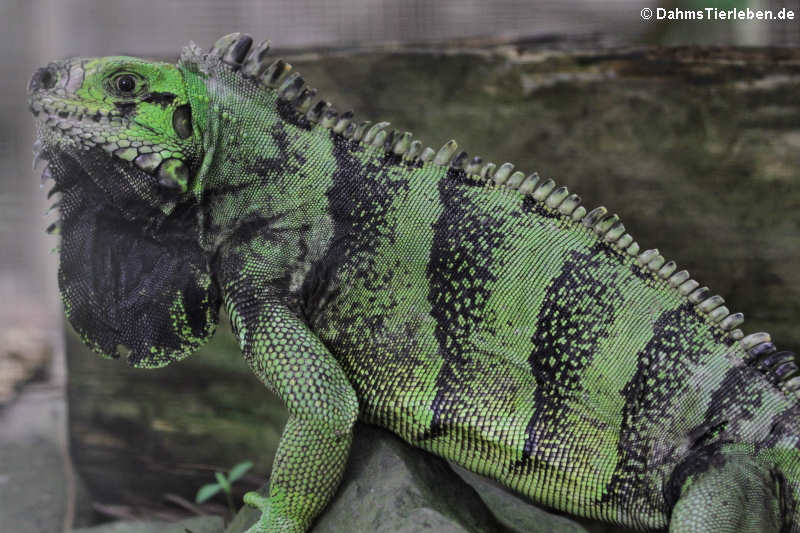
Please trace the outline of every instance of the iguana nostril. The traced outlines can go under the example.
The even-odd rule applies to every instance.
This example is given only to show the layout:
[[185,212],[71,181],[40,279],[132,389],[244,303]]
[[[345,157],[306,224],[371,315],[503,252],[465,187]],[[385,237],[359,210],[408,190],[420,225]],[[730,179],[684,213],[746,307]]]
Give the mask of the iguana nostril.
[[42,67],[35,72],[32,77],[29,84],[29,91],[34,92],[40,90],[45,90],[50,89],[55,86],[57,79],[56,75],[49,67]]

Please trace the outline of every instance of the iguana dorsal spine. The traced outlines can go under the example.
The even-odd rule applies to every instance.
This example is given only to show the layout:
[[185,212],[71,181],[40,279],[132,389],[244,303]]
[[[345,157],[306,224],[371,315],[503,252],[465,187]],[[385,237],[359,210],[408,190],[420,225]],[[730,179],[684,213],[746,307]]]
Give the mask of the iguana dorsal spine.
[[[516,190],[536,201],[539,207],[593,230],[599,242],[607,243],[620,252],[633,257],[644,272],[649,272],[657,280],[663,280],[685,297],[731,340],[740,341],[745,351],[771,341],[769,334],[760,332],[745,336],[740,327],[744,321],[743,313],[730,311],[724,304],[724,299],[693,279],[686,270],[678,270],[675,261],[665,259],[657,249],[642,250],[616,214],[609,213],[606,207],[600,205],[588,212],[577,194],[571,194],[566,186],[559,186],[551,179],[542,180],[536,172],[526,175],[507,162],[499,166],[491,162],[484,162],[479,155],[470,159],[466,151],[459,151],[456,140],[450,140],[438,150],[423,145],[419,140],[412,141],[413,133],[389,128],[390,122],[382,121],[375,124],[369,121],[356,122],[352,110],[339,115],[331,103],[317,96],[317,90],[306,86],[304,79],[283,59],[268,56],[271,41],[265,40],[248,52],[253,40],[248,34],[232,33],[218,40],[209,55],[221,55],[221,61],[264,90],[275,92],[281,101],[292,106],[297,113],[293,120],[329,129],[347,139],[369,146],[383,147],[389,153],[401,156],[406,164],[416,165],[429,163],[464,173],[464,179],[474,180],[488,188],[496,187]],[[786,387],[793,392],[800,389],[800,376]],[[204,53],[197,48],[194,53]]]

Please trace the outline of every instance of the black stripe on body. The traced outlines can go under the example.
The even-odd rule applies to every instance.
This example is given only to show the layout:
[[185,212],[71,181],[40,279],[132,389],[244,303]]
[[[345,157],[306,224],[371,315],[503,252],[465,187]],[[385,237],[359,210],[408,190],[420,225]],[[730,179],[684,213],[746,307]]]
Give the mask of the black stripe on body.
[[[333,232],[328,249],[321,258],[313,264],[300,289],[301,312],[312,328],[331,350],[348,376],[361,402],[362,415],[396,431],[401,431],[408,420],[394,418],[399,407],[390,400],[397,390],[416,386],[415,370],[423,364],[415,356],[416,322],[410,321],[399,331],[388,326],[387,320],[397,315],[397,294],[386,289],[398,270],[404,268],[403,257],[388,256],[383,252],[396,242],[396,225],[387,219],[392,215],[394,202],[401,202],[409,186],[405,173],[407,167],[398,165],[399,157],[389,154],[377,155],[364,161],[359,157],[365,150],[363,145],[331,133],[336,168],[327,196]],[[371,408],[380,409],[380,413],[363,411]]]
[[526,428],[526,439],[521,459],[511,466],[514,471],[530,473],[538,461],[552,462],[565,452],[564,444],[574,420],[569,414],[568,400],[583,388],[582,382],[584,369],[591,364],[601,340],[609,336],[609,329],[613,325],[616,311],[624,299],[617,285],[618,272],[608,270],[606,276],[598,276],[607,262],[607,250],[596,246],[584,253],[573,251],[565,262],[560,273],[550,281],[539,311],[535,332],[531,339],[534,349],[527,360],[538,385],[534,394],[533,414]]
[[[290,266],[304,260],[308,251],[304,237],[310,229],[310,221],[299,219],[294,211],[290,211],[273,191],[288,180],[305,178],[301,143],[296,143],[284,123],[274,122],[266,133],[275,149],[268,157],[248,155],[246,138],[233,136],[227,139],[221,160],[219,174],[225,178],[209,184],[204,191],[201,201],[204,214],[202,218],[204,239],[212,243],[224,243],[224,253],[218,255],[219,269],[226,272],[226,278],[248,288],[236,302],[240,308],[247,293],[251,300],[258,300],[267,290],[273,296],[292,304],[288,289],[291,275]],[[259,242],[291,252],[292,256],[283,257],[285,264],[265,264],[258,284],[253,285],[243,274],[246,267],[264,253],[264,249],[253,242]],[[256,320],[262,306],[248,303],[248,307],[236,310],[246,318]],[[273,277],[265,278],[268,269]]]
[[447,179],[450,183],[455,184],[465,185],[473,187],[485,187],[486,183],[483,181],[472,176],[468,176],[464,170],[450,167],[447,171]]
[[561,219],[564,216],[552,210],[549,210],[544,207],[541,201],[537,200],[530,195],[526,195],[524,199],[523,199],[521,212],[526,213],[533,213],[543,218]]
[[[363,163],[352,154],[364,151],[364,147],[357,142],[352,142],[332,132],[333,152],[337,165],[330,188],[327,193],[329,212],[334,224],[334,230],[331,245],[324,256],[313,269],[302,290],[305,295],[315,297],[306,302],[312,315],[313,307],[335,295],[329,291],[336,291],[334,281],[340,272],[360,280],[369,288],[377,291],[384,287],[385,282],[375,275],[376,250],[384,242],[394,243],[394,229],[385,223],[394,198],[408,190],[408,180],[392,177],[389,172],[397,163],[396,157],[389,155]],[[325,327],[324,322],[317,322],[320,329]]]
[[[637,367],[633,376],[620,391],[625,400],[622,411],[623,415],[617,452],[617,465],[601,502],[614,502],[633,516],[639,513],[643,516],[666,512],[663,496],[659,490],[653,491],[650,481],[663,474],[662,468],[675,466],[682,458],[675,456],[675,449],[682,443],[654,442],[654,435],[664,435],[682,413],[674,411],[690,386],[689,378],[698,363],[709,354],[698,331],[698,326],[702,325],[691,303],[686,302],[676,309],[664,311],[653,324],[653,337],[637,355]],[[696,436],[699,447],[707,440],[701,430]],[[706,429],[712,432],[720,431],[722,427],[713,424]]]
[[[232,166],[241,166],[242,170],[241,176],[232,175],[229,180],[212,183],[207,187],[202,196],[203,222],[203,233],[210,239],[222,233],[237,233],[237,240],[244,242],[255,235],[257,231],[241,233],[239,226],[244,225],[255,230],[259,229],[254,220],[262,219],[266,231],[269,223],[279,220],[283,215],[275,199],[264,193],[274,181],[285,175],[301,175],[304,159],[298,158],[299,148],[292,149],[288,133],[282,123],[276,121],[268,132],[278,152],[274,156],[246,158],[243,148],[243,139],[234,137],[227,141],[222,169]],[[270,203],[271,211],[278,214],[268,217],[261,215],[265,202]],[[219,209],[226,204],[239,206],[235,212]],[[240,197],[243,201],[233,202],[232,197]]]
[[487,316],[486,307],[499,266],[493,262],[507,235],[501,229],[504,219],[502,213],[494,216],[481,206],[476,205],[466,192],[463,173],[454,171],[438,183],[439,200],[443,207],[440,217],[433,225],[434,235],[427,271],[431,315],[436,322],[434,333],[443,363],[436,381],[436,394],[431,406],[433,417],[428,431],[420,437],[421,440],[443,436],[453,425],[455,418],[469,418],[483,394],[472,386],[481,382],[476,377],[480,372],[488,375],[493,358],[471,343],[470,338],[477,325],[492,335],[492,316]]
[[763,402],[764,385],[761,377],[747,367],[733,366],[726,373],[721,383],[711,395],[711,399],[705,413],[703,422],[689,432],[692,443],[689,449],[694,449],[711,442],[719,440],[742,442],[746,441],[739,430],[741,426],[752,420]]
[[306,115],[298,110],[294,103],[282,99],[277,102],[276,106],[280,117],[285,121],[298,127],[304,130],[312,130],[313,125],[306,116]]

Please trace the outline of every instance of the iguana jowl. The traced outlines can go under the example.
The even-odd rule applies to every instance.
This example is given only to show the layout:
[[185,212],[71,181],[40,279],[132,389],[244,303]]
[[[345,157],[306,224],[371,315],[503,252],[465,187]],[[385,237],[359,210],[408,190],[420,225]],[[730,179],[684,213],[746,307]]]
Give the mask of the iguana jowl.
[[220,304],[225,304],[246,360],[261,380],[282,398],[291,413],[275,459],[268,500],[251,494],[246,500],[265,511],[251,532],[305,531],[333,495],[345,465],[356,417],[388,428],[409,442],[490,477],[546,506],[639,529],[683,532],[800,531],[800,431],[795,354],[777,350],[765,332],[746,336],[738,329],[743,317],[654,250],[641,251],[618,218],[602,207],[587,212],[576,195],[548,180],[469,157],[451,141],[435,152],[383,123],[358,122],[322,101],[284,61],[267,58],[268,42],[253,47],[249,36],[234,34],[221,38],[209,53],[190,44],[176,65],[124,57],[61,60],[36,71],[30,84],[30,107],[39,124],[36,152],[50,161],[44,172],[60,195],[62,245],[59,282],[67,316],[84,341],[107,358],[124,354],[134,367],[160,367],[187,356],[211,336]]

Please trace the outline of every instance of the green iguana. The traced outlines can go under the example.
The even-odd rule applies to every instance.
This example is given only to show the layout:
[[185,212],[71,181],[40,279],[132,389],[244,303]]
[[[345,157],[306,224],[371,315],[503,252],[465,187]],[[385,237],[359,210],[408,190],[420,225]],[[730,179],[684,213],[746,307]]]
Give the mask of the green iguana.
[[60,195],[60,289],[68,319],[84,341],[105,358],[125,356],[132,366],[154,369],[186,357],[209,338],[224,304],[245,358],[257,376],[286,403],[290,415],[275,458],[268,499],[251,492],[246,501],[264,511],[251,532],[305,532],[335,492],[346,462],[356,418],[388,428],[408,442],[493,479],[541,504],[558,510],[639,529],[679,532],[800,532],[800,377],[793,352],[777,351],[767,333],[742,334],[742,316],[653,249],[642,251],[615,214],[601,207],[587,212],[577,196],[552,181],[466,156],[452,140],[436,151],[383,123],[356,122],[350,112],[339,114],[282,61],[268,58],[268,41],[253,47],[250,36],[231,33],[205,52],[191,43],[176,65],[127,57],[75,58],[51,63],[32,75],[29,105],[39,124],[36,153],[50,161],[44,172]]

